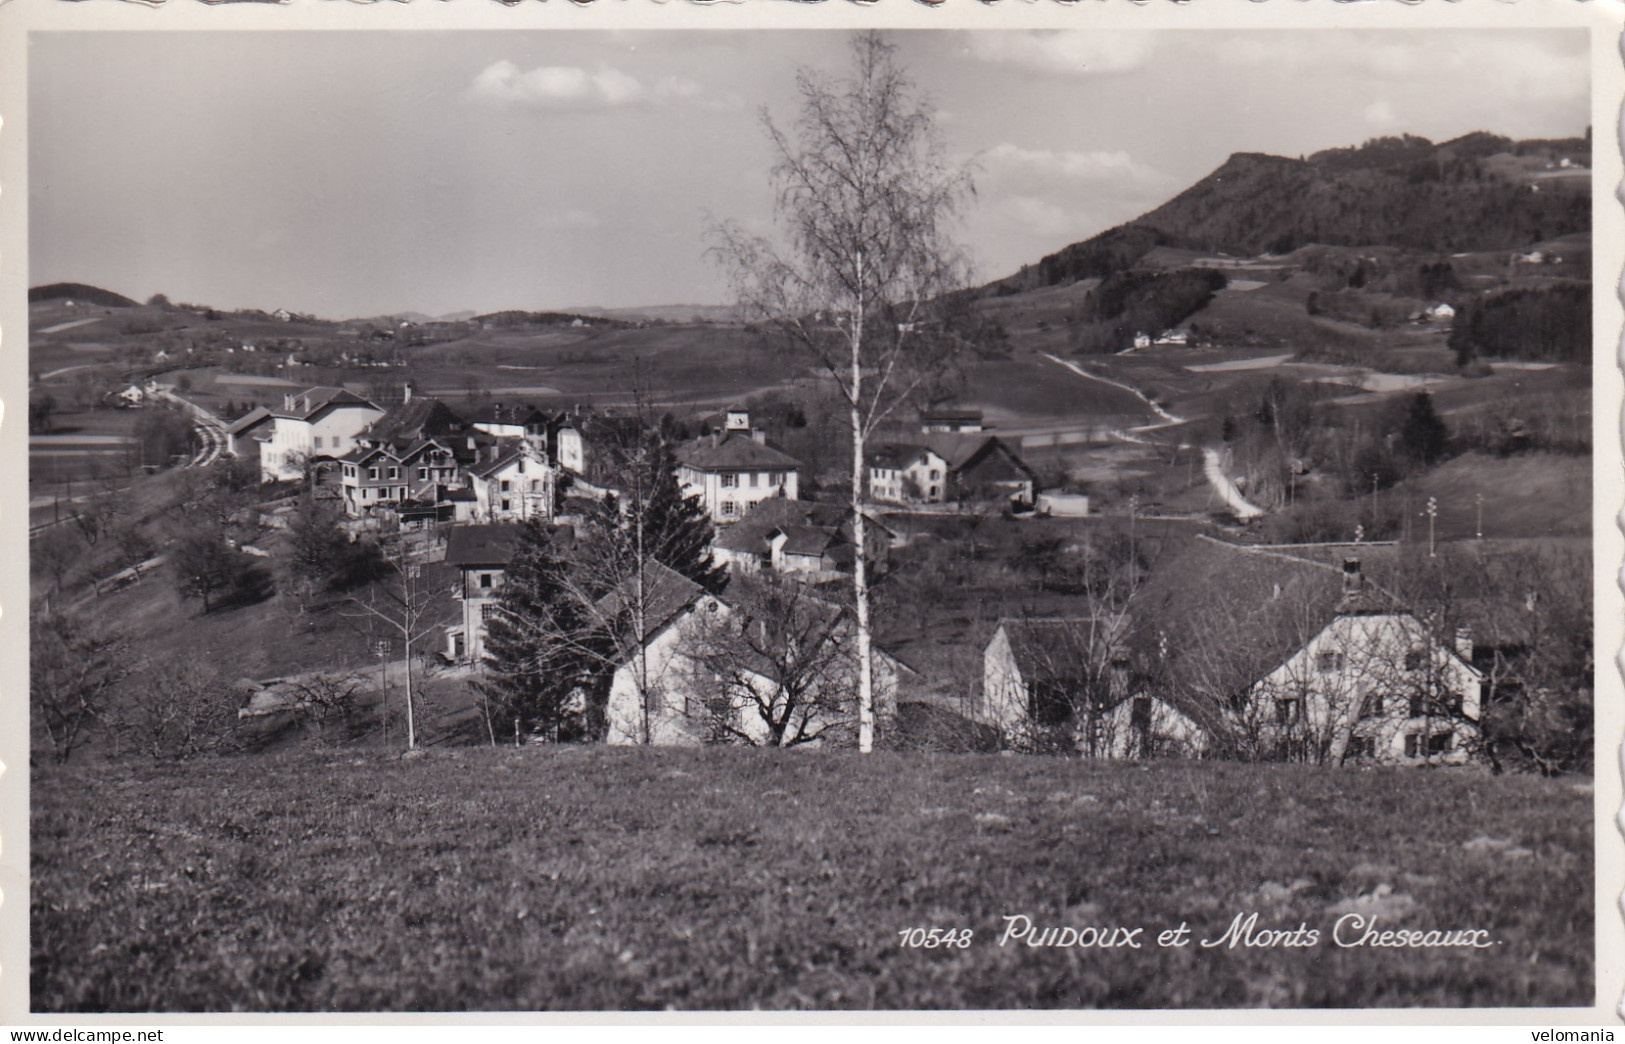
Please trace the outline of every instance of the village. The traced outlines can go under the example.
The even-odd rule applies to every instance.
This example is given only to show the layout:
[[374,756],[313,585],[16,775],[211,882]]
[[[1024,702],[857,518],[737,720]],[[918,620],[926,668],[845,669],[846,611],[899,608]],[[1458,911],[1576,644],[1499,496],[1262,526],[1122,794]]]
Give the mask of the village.
[[[1382,62],[1314,35],[1233,29],[1219,53],[1201,33],[954,31],[623,33],[41,33],[30,39],[27,339],[27,707],[0,739],[30,806],[26,904],[8,903],[33,1012],[1392,1008],[1605,1006],[1596,745],[1616,681],[1595,652],[1616,621],[1618,592],[1592,568],[1614,433],[1592,404],[1610,302],[1594,298],[1593,243],[1616,134],[1593,146],[1587,37],[1555,27],[1504,38],[1396,30]],[[1000,944],[1001,927],[1309,939],[1354,922],[1441,943],[1429,950],[1256,945],[1088,949]],[[1303,65],[1228,60],[1232,45],[1311,61],[1337,97],[1388,98],[1362,113],[1302,89]],[[1551,81],[1534,100],[1495,70],[1512,61]],[[1119,81],[1111,107],[1066,103]],[[1447,47],[1471,60],[1433,75]]]
[[[369,729],[417,740],[427,675],[441,692],[456,686],[482,722],[463,736],[510,744],[568,737],[617,744],[851,745],[856,739],[858,667],[850,586],[857,551],[851,510],[837,489],[809,499],[801,462],[773,445],[745,407],[699,415],[692,436],[677,439],[634,411],[492,402],[466,413],[403,382],[385,405],[340,386],[303,387],[229,421],[187,401],[173,385],[152,380],[123,394],[135,408],[182,410],[194,423],[196,451],[184,467],[249,475],[275,499],[242,502],[209,539],[225,550],[190,554],[191,567],[222,574],[201,583],[228,603],[244,574],[220,558],[266,559],[279,579],[319,535],[372,549],[424,579],[420,598],[397,570],[409,619],[375,615],[400,633],[375,643],[396,674],[336,666],[228,681],[238,721],[275,733],[334,710],[312,692],[342,690],[347,715],[370,703]],[[1480,727],[1486,698],[1525,699],[1552,653],[1538,641],[1539,627],[1496,599],[1533,603],[1541,594],[1528,568],[1498,583],[1474,540],[1475,561],[1432,547],[1422,570],[1390,539],[1264,545],[1234,528],[1258,511],[1228,488],[1216,499],[1214,519],[1129,517],[1130,547],[1110,546],[1123,521],[1091,514],[1088,495],[1044,489],[1039,472],[972,407],[937,406],[887,430],[866,456],[867,567],[887,612],[939,616],[909,585],[923,547],[948,547],[975,560],[977,527],[1072,526],[1068,539],[1020,540],[1008,562],[1059,593],[988,621],[947,670],[936,647],[883,622],[873,654],[873,710],[884,744],[1079,754],[1102,758],[1215,757],[1353,764],[1459,765],[1503,760],[1514,741]],[[516,669],[490,660],[490,621],[519,611],[502,594],[529,527],[567,548],[607,505],[642,516],[656,486],[670,478],[705,546],[675,556],[659,549],[607,573],[601,560],[573,592],[608,646],[565,696],[574,710],[492,705],[492,672]],[[1228,656],[1204,648],[1217,623],[1176,586],[1196,568],[1214,571],[1207,584],[1256,603],[1223,607]],[[307,566],[300,598],[341,584],[333,557]],[[650,450],[673,469],[669,476],[638,469]],[[559,631],[530,641],[572,646],[586,639]],[[1050,583],[1081,561],[1085,583]],[[1450,597],[1404,581],[1431,574]],[[1467,596],[1455,571],[1476,573],[1479,589]],[[123,585],[156,575],[132,562]]]

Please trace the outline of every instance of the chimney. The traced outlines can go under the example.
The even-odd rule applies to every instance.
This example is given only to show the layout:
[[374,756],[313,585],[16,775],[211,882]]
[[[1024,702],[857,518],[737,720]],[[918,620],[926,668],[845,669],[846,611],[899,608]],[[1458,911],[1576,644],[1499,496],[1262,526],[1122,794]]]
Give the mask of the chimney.
[[765,433],[761,428],[752,428],[750,432],[752,441],[758,445],[765,445],[766,440]]
[[1455,651],[1458,657],[1467,663],[1471,663],[1473,659],[1474,649],[1473,633],[1471,627],[1463,626],[1456,628],[1454,636]]
[[1345,596],[1355,596],[1360,594],[1363,588],[1363,578],[1360,559],[1352,556],[1344,559],[1343,566],[1343,592]]

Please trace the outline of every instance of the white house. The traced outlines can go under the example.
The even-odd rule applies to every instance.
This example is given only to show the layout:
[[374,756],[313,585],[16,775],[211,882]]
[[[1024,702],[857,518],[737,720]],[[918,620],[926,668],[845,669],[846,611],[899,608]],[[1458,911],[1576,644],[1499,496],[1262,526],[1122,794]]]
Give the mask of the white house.
[[552,520],[557,470],[546,461],[543,449],[534,440],[524,439],[514,443],[492,460],[472,467],[469,472],[477,503],[476,513],[479,518],[494,522],[519,522],[535,517]]
[[969,717],[998,731],[1004,741],[1018,747],[1039,748],[1058,744],[1088,756],[1118,758],[1200,754],[1210,746],[1208,732],[1199,722],[1203,716],[1191,701],[1152,693],[1136,683],[1125,643],[1130,620],[1120,613],[1093,616],[1002,619],[985,648],[982,690],[972,701]]
[[885,503],[942,503],[949,497],[949,462],[928,446],[892,444],[878,446],[869,453],[868,467],[871,499]]
[[798,460],[768,445],[761,430],[751,428],[748,412],[731,408],[726,413],[724,428],[691,441],[677,448],[678,477],[688,495],[699,495],[713,523],[726,525],[736,521],[761,501],[772,497],[798,499]]
[[[753,664],[749,651],[730,659],[726,678],[719,672],[713,652],[719,633],[754,626],[747,609],[707,591],[651,559],[643,576],[644,641],[625,640],[622,661],[614,672],[606,712],[607,744],[695,745],[721,741],[770,745],[773,735],[758,706],[774,707],[784,694],[773,667],[765,661]],[[844,738],[856,725],[856,668],[846,650],[855,645],[847,615],[837,607],[808,599],[804,606],[812,614],[807,653],[825,658],[816,678],[810,681],[799,711],[786,715],[793,728],[823,734],[819,739]],[[877,722],[890,721],[895,713],[898,678],[907,668],[884,651],[874,649],[874,705]],[[636,604],[629,581],[599,602],[600,616],[625,622]]]
[[1359,559],[1350,557],[1344,563],[1344,596],[1329,622],[1253,686],[1236,712],[1239,727],[1290,758],[1299,747],[1307,757],[1324,751],[1324,760],[1335,765],[1354,758],[1393,762],[1462,763],[1468,758],[1480,712],[1482,676],[1471,664],[1471,638],[1463,634],[1447,645],[1412,613],[1365,587]]
[[301,477],[304,463],[309,459],[342,457],[359,446],[357,436],[386,412],[375,404],[342,388],[314,387],[286,395],[282,410],[271,410],[272,422],[270,436],[260,453],[262,481],[292,480]]

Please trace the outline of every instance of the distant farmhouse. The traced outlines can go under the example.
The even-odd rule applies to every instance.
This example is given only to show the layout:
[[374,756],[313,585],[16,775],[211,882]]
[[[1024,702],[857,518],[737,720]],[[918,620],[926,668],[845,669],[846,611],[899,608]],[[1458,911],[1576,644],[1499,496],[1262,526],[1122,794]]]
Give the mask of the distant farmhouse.
[[869,452],[867,464],[870,495],[876,502],[895,504],[939,504],[967,500],[1001,500],[1019,508],[1031,508],[1039,484],[1037,474],[1006,441],[989,434],[922,434],[917,440],[894,441],[877,445]]

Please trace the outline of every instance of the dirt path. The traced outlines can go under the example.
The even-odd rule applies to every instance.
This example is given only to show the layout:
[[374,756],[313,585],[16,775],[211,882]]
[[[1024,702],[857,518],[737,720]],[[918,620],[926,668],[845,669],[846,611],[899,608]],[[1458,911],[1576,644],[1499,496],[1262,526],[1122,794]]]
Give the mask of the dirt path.
[[1223,473],[1219,450],[1207,447],[1204,451],[1204,475],[1239,520],[1246,521],[1262,516],[1266,512],[1245,498],[1231,479]]

